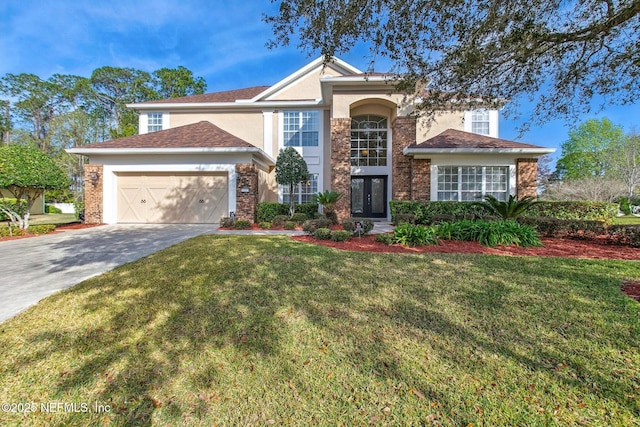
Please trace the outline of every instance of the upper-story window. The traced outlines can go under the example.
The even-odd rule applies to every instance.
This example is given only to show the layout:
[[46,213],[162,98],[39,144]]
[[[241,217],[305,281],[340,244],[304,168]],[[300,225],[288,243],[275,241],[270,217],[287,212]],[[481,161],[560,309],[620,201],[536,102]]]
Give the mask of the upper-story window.
[[471,132],[484,135],[490,135],[490,125],[489,110],[485,109],[480,109],[472,112]]
[[352,117],[351,132],[351,166],[387,166],[388,135],[388,130],[387,119],[383,117],[371,115]]
[[302,147],[311,146],[318,146],[319,138],[319,115],[317,111],[284,111],[284,117],[283,126],[284,146]]
[[148,113],[148,124],[147,131],[148,133],[153,132],[159,131],[163,129],[163,117],[162,113]]

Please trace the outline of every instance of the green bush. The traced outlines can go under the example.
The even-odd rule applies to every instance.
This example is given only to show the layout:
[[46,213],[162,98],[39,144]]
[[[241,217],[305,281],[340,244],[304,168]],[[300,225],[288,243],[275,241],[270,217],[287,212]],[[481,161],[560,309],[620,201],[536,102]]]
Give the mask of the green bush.
[[289,221],[289,215],[276,215],[272,221],[272,225],[275,227],[282,227],[286,224],[285,223]]
[[271,229],[272,227],[272,226],[271,222],[260,222],[259,225],[260,228],[263,229]]
[[24,230],[17,227],[10,227],[6,225],[0,225],[0,237],[21,236],[25,234]]
[[281,215],[289,215],[289,209],[288,205],[281,204],[276,202],[262,202],[258,204],[256,215],[257,222],[272,222],[276,216]]
[[351,236],[351,232],[344,230],[337,230],[331,232],[331,240],[332,240],[336,242],[344,242],[349,240]]
[[79,220],[84,219],[85,203],[83,202],[75,202],[74,204],[74,208],[76,220]]
[[548,217],[566,220],[589,220],[602,221],[607,224],[611,224],[618,213],[618,205],[613,203],[582,201],[542,201],[529,208],[523,216],[529,216]]
[[630,215],[632,214],[630,202],[628,198],[626,197],[621,197],[618,203],[619,203],[619,207],[620,211],[626,215]]
[[[360,218],[345,218],[342,222],[343,229],[349,231],[353,235],[359,234],[364,235],[368,234],[374,227],[374,223],[370,219]],[[357,222],[360,222],[362,225],[362,230],[358,232],[356,225]]]
[[68,189],[63,189],[61,190],[49,190],[45,191],[44,195],[46,203],[75,203],[75,197],[74,192]]
[[235,229],[247,229],[251,228],[252,223],[248,220],[236,220],[233,226],[234,226]]
[[538,233],[546,237],[569,237],[582,239],[587,238],[592,238],[596,236],[605,234],[606,229],[604,221],[557,219],[545,217],[523,217],[518,218],[518,223],[530,226],[536,229]]
[[225,217],[221,217],[219,222],[219,226],[223,228],[233,228],[234,224],[234,220],[232,218],[224,216]]
[[397,223],[397,216],[401,214],[411,214],[416,215],[416,224],[432,224],[431,217],[438,215],[451,215],[455,220],[460,219],[474,219],[481,216],[493,214],[488,209],[477,202],[434,201],[390,201],[390,207],[393,224]]
[[415,214],[411,213],[400,213],[402,214],[397,214],[394,219],[393,225],[398,225],[403,223],[416,224],[417,220],[417,216]]
[[319,205],[316,203],[303,203],[301,204],[296,204],[295,207],[295,212],[298,213],[303,213],[309,218],[314,218],[314,216],[318,213],[318,209]]
[[328,228],[318,228],[314,233],[313,235],[315,239],[320,240],[330,240],[331,238],[331,230]]
[[290,217],[290,221],[292,221],[299,225],[300,225],[306,221],[309,217],[305,213],[301,212],[296,212]]
[[45,234],[49,233],[55,230],[56,226],[51,224],[44,224],[42,225],[32,225],[28,227],[28,232],[32,234],[38,235]]
[[45,205],[45,213],[50,214],[62,214],[62,210],[54,206],[49,205]]
[[[22,215],[26,212],[27,205],[25,200],[21,200],[19,207],[15,198],[0,198],[0,207],[4,207],[12,211]],[[0,220],[3,221],[9,220],[9,217],[7,215],[0,211]]]
[[612,225],[607,228],[607,232],[609,240],[617,244],[628,245],[634,247],[640,247],[640,225]]
[[407,246],[421,246],[434,244],[438,244],[438,240],[435,228],[422,225],[413,225],[406,222],[395,227],[393,235],[395,242]]
[[291,221],[286,221],[284,224],[284,228],[287,230],[293,230],[295,229],[297,225],[295,222]]
[[513,221],[477,221],[463,220],[449,223],[442,223],[436,226],[436,234],[440,239],[470,241],[476,241],[486,246],[494,247],[500,245],[506,246],[513,245],[525,247],[534,246],[541,246],[539,235],[533,227]]
[[374,241],[382,243],[389,245],[396,243],[394,233],[380,233],[375,235],[374,240]]
[[322,228],[329,228],[332,224],[331,220],[324,218],[317,218],[319,219],[308,220],[303,223],[302,229],[306,234],[313,235],[317,229]]

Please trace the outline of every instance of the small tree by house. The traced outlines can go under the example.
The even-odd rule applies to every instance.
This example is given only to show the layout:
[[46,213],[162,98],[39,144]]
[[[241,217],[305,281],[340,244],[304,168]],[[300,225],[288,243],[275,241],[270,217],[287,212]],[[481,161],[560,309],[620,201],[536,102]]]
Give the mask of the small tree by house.
[[287,147],[281,150],[277,158],[275,170],[276,178],[276,182],[281,185],[289,187],[289,204],[290,216],[295,212],[295,189],[299,184],[308,180],[309,176],[308,168],[306,162],[294,147]]
[[335,209],[335,204],[343,197],[343,193],[336,191],[328,190],[323,191],[325,192],[314,194],[314,200],[319,204],[323,206],[324,213],[328,219],[330,219],[333,224],[337,224],[338,220],[337,215]]
[[22,201],[26,201],[26,209],[22,212],[17,212],[3,201],[0,208],[10,219],[13,224],[23,229],[28,229],[30,212],[36,199],[42,195],[47,190],[61,190],[69,186],[69,180],[64,171],[58,166],[54,160],[36,148],[18,145],[8,145],[0,147],[0,188],[8,190],[16,200],[16,206],[20,206]]

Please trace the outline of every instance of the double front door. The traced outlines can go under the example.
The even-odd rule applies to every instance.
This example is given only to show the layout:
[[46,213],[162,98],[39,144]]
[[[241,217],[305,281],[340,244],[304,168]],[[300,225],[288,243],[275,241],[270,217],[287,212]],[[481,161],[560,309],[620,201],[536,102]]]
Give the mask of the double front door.
[[354,217],[377,218],[386,218],[387,214],[386,208],[387,204],[387,176],[353,176],[351,179],[351,215]]

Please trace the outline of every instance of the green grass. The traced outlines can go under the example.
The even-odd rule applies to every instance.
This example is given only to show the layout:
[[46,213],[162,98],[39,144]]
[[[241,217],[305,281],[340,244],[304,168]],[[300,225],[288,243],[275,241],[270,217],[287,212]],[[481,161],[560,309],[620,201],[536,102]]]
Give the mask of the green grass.
[[60,402],[110,405],[110,413],[0,414],[0,425],[300,425],[541,425],[637,426],[640,418],[640,305],[622,294],[619,287],[625,279],[640,279],[639,262],[437,254],[410,255],[343,252],[275,236],[201,236],[127,265],[46,299],[0,327],[0,402]]
[[633,225],[640,225],[640,217],[632,216],[634,215],[628,215],[630,216],[616,217],[613,222],[614,224]]
[[48,224],[57,225],[61,225],[79,222],[75,217],[75,214],[43,214],[41,215],[31,215],[29,223],[32,225],[39,225]]

